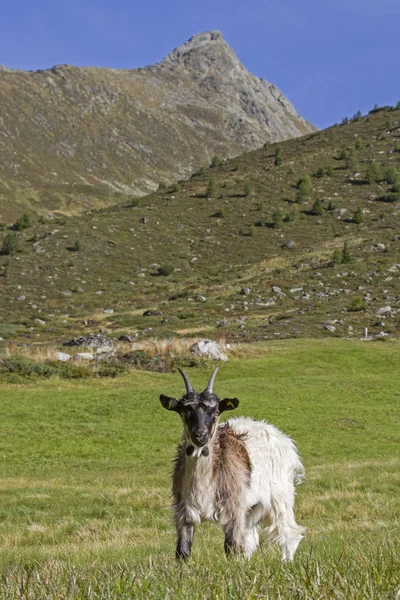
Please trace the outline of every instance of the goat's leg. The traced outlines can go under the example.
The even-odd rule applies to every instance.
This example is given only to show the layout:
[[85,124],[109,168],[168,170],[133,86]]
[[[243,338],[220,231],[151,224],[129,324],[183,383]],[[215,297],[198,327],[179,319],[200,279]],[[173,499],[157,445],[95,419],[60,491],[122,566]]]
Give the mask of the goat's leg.
[[187,507],[182,500],[178,500],[173,506],[174,510],[174,516],[177,534],[176,557],[178,559],[182,559],[186,560],[190,557],[194,534],[194,525],[193,520],[188,513]]
[[177,529],[177,533],[176,558],[181,559],[187,560],[190,556],[191,552],[191,547],[193,542],[194,534],[194,524],[186,522],[187,523],[180,523]]
[[239,516],[234,518],[233,518],[224,526],[225,540],[224,545],[225,553],[228,555],[234,552],[239,552],[243,550],[244,519]]

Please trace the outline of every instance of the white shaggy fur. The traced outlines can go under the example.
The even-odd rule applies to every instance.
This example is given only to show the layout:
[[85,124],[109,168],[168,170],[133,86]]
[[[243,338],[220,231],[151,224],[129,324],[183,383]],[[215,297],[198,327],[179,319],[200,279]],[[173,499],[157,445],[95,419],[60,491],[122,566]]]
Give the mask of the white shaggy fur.
[[229,418],[229,425],[238,433],[247,435],[243,440],[249,455],[252,467],[251,482],[246,494],[244,511],[246,515],[242,547],[246,556],[250,557],[258,546],[259,540],[258,523],[267,525],[263,531],[271,542],[277,542],[281,548],[283,560],[292,560],[298,545],[302,538],[305,529],[296,523],[294,515],[295,484],[303,482],[305,475],[304,468],[298,455],[293,441],[274,426],[263,421],[255,421],[248,417]]

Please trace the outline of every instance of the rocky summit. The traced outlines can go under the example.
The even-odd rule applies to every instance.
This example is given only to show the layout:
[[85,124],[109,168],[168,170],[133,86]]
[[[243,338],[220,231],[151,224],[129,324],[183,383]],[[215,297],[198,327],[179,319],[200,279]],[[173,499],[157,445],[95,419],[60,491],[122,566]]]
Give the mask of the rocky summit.
[[70,214],[123,201],[128,196],[145,194],[158,188],[159,184],[185,178],[202,165],[207,166],[215,154],[223,158],[262,146],[266,142],[274,142],[312,132],[315,128],[300,116],[276,86],[249,73],[241,63],[220,32],[214,31],[196,35],[157,64],[133,70],[86,68],[61,65],[31,73],[0,67],[0,221],[9,222],[24,211],[40,213],[59,211]]

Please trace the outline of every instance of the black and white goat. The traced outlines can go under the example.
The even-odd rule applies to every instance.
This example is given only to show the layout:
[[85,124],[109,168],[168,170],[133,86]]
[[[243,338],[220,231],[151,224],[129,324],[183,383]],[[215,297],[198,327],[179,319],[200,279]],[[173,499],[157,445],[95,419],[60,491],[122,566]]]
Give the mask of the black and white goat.
[[303,536],[304,529],[295,522],[294,512],[295,484],[304,480],[304,469],[292,440],[275,427],[263,421],[257,421],[244,417],[235,418],[218,425],[218,419],[222,412],[235,409],[239,403],[238,398],[227,398],[220,400],[213,392],[214,382],[218,369],[214,370],[205,391],[196,393],[185,373],[180,370],[186,386],[186,394],[179,400],[161,394],[160,399],[162,406],[168,410],[178,412],[183,422],[184,431],[182,441],[178,445],[173,474],[173,506],[177,535],[176,557],[189,558],[194,535],[194,526],[203,519],[219,521],[225,531],[225,552],[239,551],[249,558],[259,545],[259,523],[266,525],[264,532],[271,541],[280,544],[283,560],[292,560],[298,545]]

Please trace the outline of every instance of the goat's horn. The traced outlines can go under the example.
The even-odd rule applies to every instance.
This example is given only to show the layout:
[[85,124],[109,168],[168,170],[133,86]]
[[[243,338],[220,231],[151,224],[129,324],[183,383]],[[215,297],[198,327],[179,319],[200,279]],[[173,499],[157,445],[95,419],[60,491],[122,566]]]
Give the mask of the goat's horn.
[[184,372],[178,366],[178,370],[182,376],[184,380],[186,388],[186,392],[189,393],[195,392],[188,378]]
[[213,389],[214,381],[218,371],[218,368],[216,368],[212,374],[209,381],[205,391],[210,392],[208,393],[213,393]]

